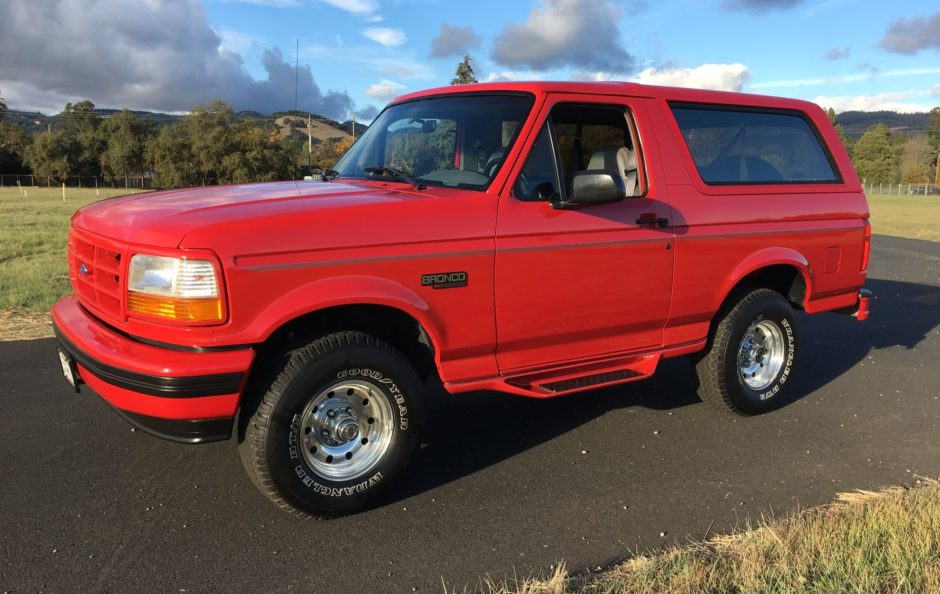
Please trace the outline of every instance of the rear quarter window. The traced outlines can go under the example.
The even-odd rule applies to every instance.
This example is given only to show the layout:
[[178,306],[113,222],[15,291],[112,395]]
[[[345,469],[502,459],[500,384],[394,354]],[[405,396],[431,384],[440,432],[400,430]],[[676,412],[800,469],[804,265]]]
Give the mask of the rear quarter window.
[[671,108],[699,174],[705,183],[715,185],[777,184],[800,183],[839,183],[841,179],[837,173],[830,155],[824,146],[816,129],[804,114],[783,110],[753,110],[735,107],[697,106],[672,104]]

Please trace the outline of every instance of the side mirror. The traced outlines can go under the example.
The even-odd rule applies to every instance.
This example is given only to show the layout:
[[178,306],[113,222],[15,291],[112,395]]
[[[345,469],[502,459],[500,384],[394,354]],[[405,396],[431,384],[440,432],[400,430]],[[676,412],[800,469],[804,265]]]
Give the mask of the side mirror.
[[626,191],[623,179],[619,176],[606,171],[594,170],[576,174],[573,181],[571,194],[566,201],[559,198],[552,201],[553,208],[560,209],[566,209],[598,205],[618,202],[624,200],[626,196]]

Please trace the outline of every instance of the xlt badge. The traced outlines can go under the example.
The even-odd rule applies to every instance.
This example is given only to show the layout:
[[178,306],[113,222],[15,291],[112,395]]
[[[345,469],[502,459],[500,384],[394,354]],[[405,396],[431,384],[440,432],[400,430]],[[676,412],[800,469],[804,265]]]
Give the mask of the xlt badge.
[[446,273],[434,273],[422,275],[421,280],[421,285],[431,287],[434,289],[443,289],[464,287],[468,285],[468,274],[465,272],[450,272]]

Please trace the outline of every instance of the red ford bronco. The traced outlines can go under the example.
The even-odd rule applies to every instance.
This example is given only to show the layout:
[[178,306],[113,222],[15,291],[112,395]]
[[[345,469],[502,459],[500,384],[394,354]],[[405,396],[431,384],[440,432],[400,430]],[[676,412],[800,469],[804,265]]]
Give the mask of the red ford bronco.
[[450,87],[402,96],[387,107],[322,182],[303,181],[189,189],[108,200],[84,207],[72,217],[68,262],[74,291],[52,309],[64,373],[77,390],[83,382],[133,425],[160,437],[191,444],[237,437],[246,471],[260,490],[282,507],[322,515],[350,513],[372,504],[403,470],[412,452],[421,418],[421,384],[435,376],[451,394],[488,389],[541,399],[647,378],[661,359],[689,355],[695,360],[701,398],[741,414],[759,414],[780,405],[798,368],[799,338],[793,311],[835,311],[866,319],[870,294],[863,288],[871,243],[868,206],[851,162],[820,107],[804,102],[770,97],[613,83],[510,83]]

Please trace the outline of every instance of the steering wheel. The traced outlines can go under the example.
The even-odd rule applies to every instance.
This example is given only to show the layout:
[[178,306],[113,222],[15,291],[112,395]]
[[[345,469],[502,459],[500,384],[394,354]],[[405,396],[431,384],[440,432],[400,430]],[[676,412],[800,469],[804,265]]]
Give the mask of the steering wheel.
[[500,148],[493,150],[483,169],[485,175],[492,179],[493,175],[505,156],[505,148]]

